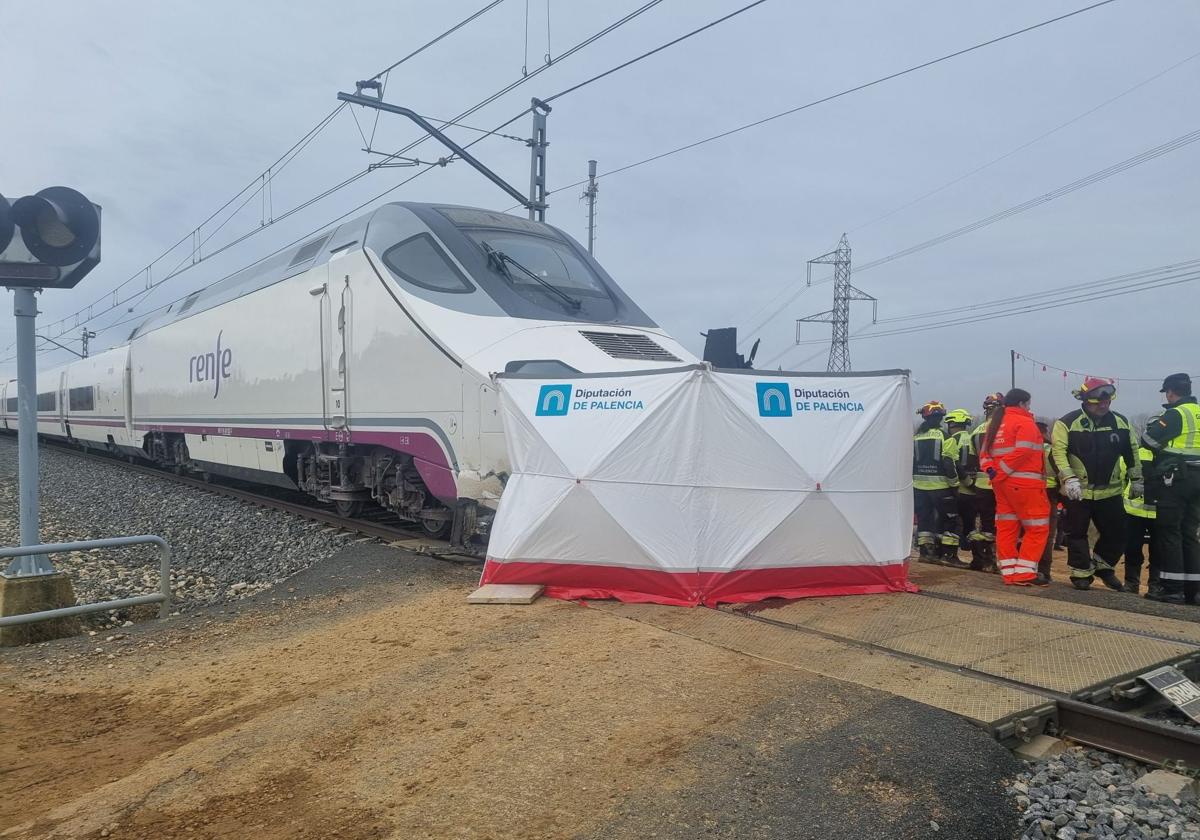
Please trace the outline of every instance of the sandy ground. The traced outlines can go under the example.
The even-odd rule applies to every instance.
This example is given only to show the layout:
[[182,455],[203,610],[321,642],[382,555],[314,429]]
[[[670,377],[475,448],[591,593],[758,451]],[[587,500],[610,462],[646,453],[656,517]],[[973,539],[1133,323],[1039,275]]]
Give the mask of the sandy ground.
[[[529,607],[470,607],[464,602],[479,573],[379,546],[361,545],[283,587],[233,608],[136,627],[126,638],[86,637],[0,653],[0,836],[27,838],[419,838],[1013,836],[999,785],[1012,760],[984,735],[947,715],[723,650],[579,605],[544,599]],[[932,814],[948,829],[964,818],[963,833],[929,833]],[[946,742],[931,755],[922,733],[931,728]]]

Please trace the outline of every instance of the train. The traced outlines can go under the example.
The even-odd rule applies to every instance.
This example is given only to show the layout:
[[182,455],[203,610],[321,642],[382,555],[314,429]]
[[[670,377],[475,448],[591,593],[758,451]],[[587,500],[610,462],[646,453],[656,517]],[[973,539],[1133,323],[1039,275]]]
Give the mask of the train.
[[[351,517],[373,508],[387,509],[430,535],[462,544],[484,542],[509,472],[495,377],[504,371],[555,377],[692,364],[698,360],[646,314],[576,240],[554,226],[483,208],[398,201],[380,207],[152,312],[118,346],[37,374],[37,434],[204,478],[218,476],[301,491]],[[18,426],[16,384],[11,380],[0,389],[0,423],[10,432]]]

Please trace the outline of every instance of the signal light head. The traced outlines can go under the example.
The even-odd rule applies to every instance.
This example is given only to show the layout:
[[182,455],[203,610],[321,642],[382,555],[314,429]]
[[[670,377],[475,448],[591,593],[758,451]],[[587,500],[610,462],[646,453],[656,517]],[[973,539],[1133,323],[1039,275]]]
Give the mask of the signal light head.
[[89,256],[98,244],[100,233],[100,219],[96,207],[79,192],[66,187],[57,186],[44,189],[33,196],[27,196],[17,201],[12,210],[13,220],[20,226],[23,240],[30,253],[41,262],[57,266],[75,265]]
[[3,253],[7,248],[13,237],[15,226],[13,219],[11,206],[2,194],[0,194],[0,253]]

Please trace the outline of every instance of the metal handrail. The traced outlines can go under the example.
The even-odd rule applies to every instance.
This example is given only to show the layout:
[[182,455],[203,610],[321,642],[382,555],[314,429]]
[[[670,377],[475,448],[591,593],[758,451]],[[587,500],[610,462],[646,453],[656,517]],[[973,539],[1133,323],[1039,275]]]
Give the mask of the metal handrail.
[[[171,603],[170,574],[171,548],[163,538],[153,535],[140,535],[71,542],[0,548],[0,560],[8,558],[50,554],[101,548],[112,548],[143,544],[152,544],[159,547],[159,591],[156,593],[84,605],[79,605],[11,616],[0,617],[0,627],[12,626],[145,604],[160,603],[159,618],[168,618]],[[32,575],[5,575],[11,579],[26,578]]]

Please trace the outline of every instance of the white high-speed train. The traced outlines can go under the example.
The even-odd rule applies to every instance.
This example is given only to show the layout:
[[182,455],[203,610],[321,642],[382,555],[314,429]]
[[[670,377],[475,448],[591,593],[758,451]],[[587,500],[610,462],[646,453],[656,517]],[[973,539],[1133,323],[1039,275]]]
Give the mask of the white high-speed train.
[[[300,489],[350,515],[375,504],[459,542],[485,532],[508,475],[507,459],[493,374],[508,371],[567,377],[574,373],[667,367],[697,360],[643,312],[575,240],[550,225],[474,207],[393,202],[215,284],[149,316],[121,346],[38,374],[38,434],[148,460],[169,468]],[[10,381],[0,393],[1,421],[10,430],[17,427],[16,384]]]

